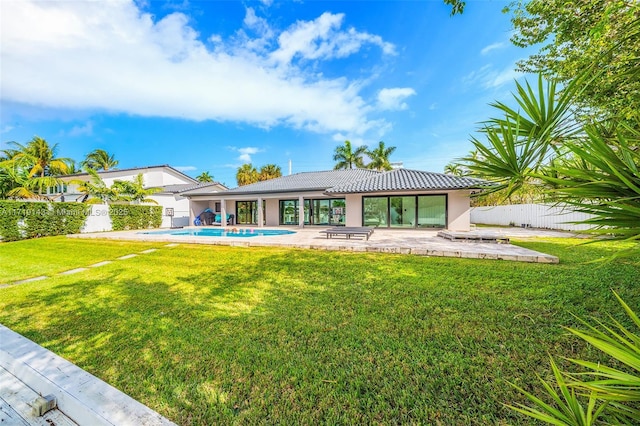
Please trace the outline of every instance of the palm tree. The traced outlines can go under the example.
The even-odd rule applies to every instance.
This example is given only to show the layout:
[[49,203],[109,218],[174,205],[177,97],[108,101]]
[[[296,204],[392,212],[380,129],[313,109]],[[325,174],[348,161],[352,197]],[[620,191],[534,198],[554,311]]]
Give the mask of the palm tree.
[[243,165],[237,169],[236,178],[238,186],[242,186],[258,182],[259,178],[259,175],[256,169],[251,165],[253,164],[248,163]]
[[156,187],[144,188],[143,174],[138,174],[133,181],[116,181],[111,185],[111,190],[115,192],[117,201],[124,201],[136,204],[143,203],[150,203],[159,204],[154,200],[148,197],[163,190]]
[[81,164],[81,166],[86,168],[90,168],[94,170],[102,170],[106,171],[115,168],[119,163],[119,161],[115,159],[114,155],[110,155],[109,153],[104,150],[100,149],[95,149],[87,155],[85,159]]
[[455,176],[464,176],[465,172],[462,165],[458,163],[448,163],[444,168],[444,173],[447,174]]
[[386,148],[384,142],[380,141],[378,145],[375,149],[366,151],[367,156],[372,160],[367,166],[367,168],[376,170],[380,171],[393,169],[389,160],[390,155],[396,150],[396,147],[390,147]]
[[274,164],[268,164],[263,166],[262,166],[259,172],[259,181],[263,181],[280,177],[282,176],[281,168]]
[[44,139],[36,136],[25,145],[15,142],[8,143],[14,148],[3,151],[7,158],[0,162],[0,167],[11,170],[10,174],[15,177],[23,176],[26,171],[26,177],[20,180],[14,188],[9,191],[7,195],[18,198],[47,198],[43,194],[47,189],[63,183],[56,175],[68,174],[70,158],[56,158],[57,144],[51,145]]
[[206,182],[213,182],[213,177],[208,171],[204,171],[206,172],[203,172],[199,175],[196,178],[197,181],[205,183]]
[[95,170],[85,166],[85,169],[90,176],[90,181],[76,180],[69,181],[72,184],[78,185],[78,191],[90,196],[87,202],[90,203],[109,203],[117,200],[117,195],[115,191],[108,187],[103,180]]
[[335,170],[342,169],[351,169],[355,167],[358,168],[364,168],[363,156],[367,151],[367,146],[363,145],[353,150],[350,140],[345,140],[344,145],[340,145],[335,148],[333,160],[337,162],[334,168]]
[[51,145],[44,139],[36,136],[25,145],[15,142],[8,143],[16,148],[5,151],[12,155],[7,161],[18,167],[24,167],[29,170],[28,175],[32,177],[36,176],[42,178],[62,174],[66,174],[68,169],[68,162],[71,160],[67,158],[56,158],[57,144]]

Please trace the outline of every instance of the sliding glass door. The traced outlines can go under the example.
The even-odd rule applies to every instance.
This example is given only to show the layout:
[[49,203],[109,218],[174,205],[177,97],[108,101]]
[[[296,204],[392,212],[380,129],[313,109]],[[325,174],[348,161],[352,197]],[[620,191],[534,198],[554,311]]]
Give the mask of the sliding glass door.
[[251,224],[255,225],[258,223],[257,214],[257,201],[236,201],[236,224]]
[[415,227],[416,221],[416,196],[395,196],[389,197],[390,211],[390,227],[395,228],[408,228]]
[[363,197],[363,217],[362,222],[364,226],[399,228],[445,228],[447,224],[447,195],[412,195],[410,196],[385,196]]

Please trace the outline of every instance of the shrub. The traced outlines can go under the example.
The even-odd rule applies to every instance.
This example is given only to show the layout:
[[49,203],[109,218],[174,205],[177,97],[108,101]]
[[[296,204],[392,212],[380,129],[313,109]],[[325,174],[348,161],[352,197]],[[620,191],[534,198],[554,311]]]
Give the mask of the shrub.
[[113,204],[109,206],[109,211],[112,223],[113,231],[136,229],[158,228],[161,224],[162,220],[162,206],[137,205]]
[[0,201],[0,241],[13,241],[30,238],[79,233],[90,211],[89,206],[77,203],[21,202],[17,201]]

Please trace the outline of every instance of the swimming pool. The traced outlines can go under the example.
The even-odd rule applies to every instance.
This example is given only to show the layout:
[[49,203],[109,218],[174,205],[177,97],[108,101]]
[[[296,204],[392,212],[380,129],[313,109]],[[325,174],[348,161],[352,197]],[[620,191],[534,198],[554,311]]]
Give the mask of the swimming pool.
[[225,229],[217,228],[212,228],[192,229],[178,229],[159,231],[153,231],[141,232],[142,234],[159,235],[191,236],[200,237],[240,237],[273,236],[295,234],[295,231],[283,230],[272,230],[256,228]]

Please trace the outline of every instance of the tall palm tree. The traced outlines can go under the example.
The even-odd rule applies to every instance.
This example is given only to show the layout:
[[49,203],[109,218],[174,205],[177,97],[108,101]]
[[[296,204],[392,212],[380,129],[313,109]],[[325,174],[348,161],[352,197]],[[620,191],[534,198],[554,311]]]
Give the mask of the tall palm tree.
[[56,156],[57,144],[50,145],[45,139],[36,136],[25,145],[15,142],[9,143],[13,148],[4,151],[6,158],[0,162],[0,167],[11,170],[10,174],[15,177],[23,176],[15,187],[11,189],[7,195],[18,198],[45,198],[46,189],[63,183],[57,176],[67,174],[69,170],[69,164],[72,160],[68,158],[60,158]]
[[238,186],[242,186],[258,182],[259,178],[259,175],[256,169],[251,165],[253,164],[248,163],[243,165],[237,169],[236,178]]
[[363,156],[367,151],[367,146],[363,145],[353,150],[350,140],[345,140],[344,145],[340,145],[335,148],[334,153],[333,160],[337,162],[334,167],[335,170],[342,169],[351,169],[355,167],[358,168],[364,168]]
[[208,171],[204,171],[206,172],[203,172],[199,175],[196,177],[196,181],[205,183],[206,182],[213,182],[213,177]]
[[6,151],[12,156],[7,160],[13,165],[27,168],[29,177],[42,177],[66,174],[68,170],[68,162],[71,160],[67,158],[56,158],[57,144],[50,145],[45,139],[36,136],[25,145],[15,142],[8,142],[15,148]]
[[386,148],[384,142],[380,141],[377,147],[372,150],[367,150],[366,153],[372,161],[367,165],[367,168],[376,170],[380,171],[393,169],[389,160],[390,155],[396,150],[396,147],[390,147]]
[[263,181],[280,177],[282,176],[282,172],[280,167],[274,164],[269,164],[262,166],[259,172],[259,181]]
[[87,155],[85,159],[81,164],[82,167],[90,168],[94,170],[102,170],[106,171],[115,168],[119,163],[119,161],[115,159],[114,155],[109,153],[104,150],[100,149],[95,149]]

